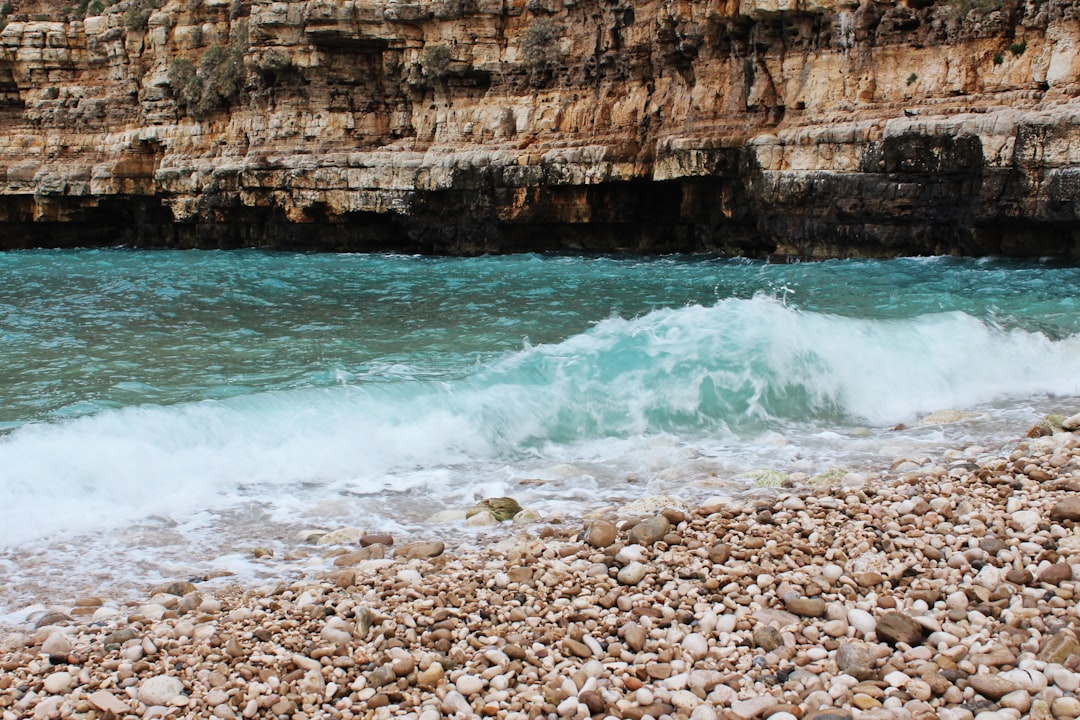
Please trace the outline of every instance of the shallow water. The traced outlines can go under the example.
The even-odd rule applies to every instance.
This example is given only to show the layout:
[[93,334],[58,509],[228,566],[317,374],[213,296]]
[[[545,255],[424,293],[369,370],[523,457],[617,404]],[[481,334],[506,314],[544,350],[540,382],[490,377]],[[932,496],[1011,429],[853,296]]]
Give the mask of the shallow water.
[[[995,448],[1014,439],[1043,414],[1080,411],[1080,268],[1034,262],[905,259],[784,265],[707,258],[649,259],[521,256],[461,259],[394,256],[98,250],[0,253],[0,597],[0,613],[35,600],[67,601],[80,592],[229,569],[242,577],[279,574],[282,554],[298,555],[291,572],[314,571],[322,560],[301,558],[292,537],[297,528],[353,525],[419,536],[440,532],[422,523],[431,513],[508,493],[545,512],[569,514],[647,494],[702,495],[748,487],[744,473],[760,467],[813,474],[836,468],[867,470],[972,445]],[[966,411],[955,423],[925,424],[919,419],[944,408]],[[250,558],[256,544],[276,548],[277,566]]]

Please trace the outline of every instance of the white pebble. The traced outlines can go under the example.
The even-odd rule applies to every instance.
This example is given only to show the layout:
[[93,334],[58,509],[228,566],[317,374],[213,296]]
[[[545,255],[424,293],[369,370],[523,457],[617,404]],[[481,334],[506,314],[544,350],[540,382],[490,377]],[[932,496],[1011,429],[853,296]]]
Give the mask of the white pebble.
[[455,685],[458,691],[465,697],[481,692],[484,686],[484,681],[480,678],[474,675],[465,674],[459,677],[456,681]]
[[62,694],[70,688],[72,681],[72,675],[68,672],[61,671],[55,672],[46,677],[43,684],[45,691],[51,694]]
[[852,608],[847,613],[847,619],[849,624],[860,634],[864,636],[876,631],[876,627],[877,623],[874,617],[867,611],[856,608]]
[[705,656],[708,652],[708,643],[705,637],[698,633],[691,633],[684,638],[682,642],[683,649],[695,660],[699,660]]

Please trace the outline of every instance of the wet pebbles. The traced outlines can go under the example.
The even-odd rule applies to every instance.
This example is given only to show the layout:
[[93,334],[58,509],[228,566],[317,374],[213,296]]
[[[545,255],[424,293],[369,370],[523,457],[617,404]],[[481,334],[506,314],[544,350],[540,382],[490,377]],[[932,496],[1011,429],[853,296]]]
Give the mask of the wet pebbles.
[[413,718],[649,718],[823,720],[854,718],[993,720],[1075,718],[1080,712],[1080,435],[1064,431],[1024,441],[1009,455],[981,459],[978,451],[948,453],[941,465],[906,459],[889,483],[813,486],[766,498],[714,498],[693,509],[648,502],[579,524],[519,526],[484,548],[456,548],[437,541],[395,545],[392,537],[343,532],[328,541],[349,547],[320,581],[209,593],[185,582],[164,586],[142,602],[125,605],[94,597],[32,615],[23,627],[0,632],[0,718]]

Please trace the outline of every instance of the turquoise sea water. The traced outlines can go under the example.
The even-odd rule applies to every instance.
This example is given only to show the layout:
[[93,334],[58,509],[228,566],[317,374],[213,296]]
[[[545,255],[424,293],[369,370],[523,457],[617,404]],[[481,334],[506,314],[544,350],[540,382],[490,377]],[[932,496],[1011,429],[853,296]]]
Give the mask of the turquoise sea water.
[[[146,576],[195,573],[199,562],[250,570],[244,547],[287,542],[295,527],[355,525],[423,535],[428,514],[490,495],[512,494],[545,512],[571,514],[609,502],[659,492],[687,496],[735,491],[755,467],[812,474],[836,467],[871,473],[903,457],[928,457],[948,447],[996,446],[1015,438],[1043,413],[1080,411],[1080,268],[1033,262],[913,259],[784,265],[706,258],[489,257],[468,259],[235,252],[89,250],[0,253],[0,549],[0,606],[26,598],[13,588],[37,587],[29,568],[80,558]],[[925,425],[920,418],[945,408],[964,411],[958,422]]]

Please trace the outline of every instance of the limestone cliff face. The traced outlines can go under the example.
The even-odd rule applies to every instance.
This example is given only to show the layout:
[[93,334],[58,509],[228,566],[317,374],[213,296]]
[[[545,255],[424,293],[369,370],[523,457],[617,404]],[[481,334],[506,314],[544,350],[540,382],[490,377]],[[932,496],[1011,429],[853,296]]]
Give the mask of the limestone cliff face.
[[466,253],[561,249],[646,252],[695,251],[810,257],[938,253],[1080,256],[1080,0],[904,0],[396,0],[169,0],[157,9],[129,0],[82,19],[64,19],[27,0],[10,11],[0,37],[0,247],[117,243],[153,246],[241,246]]

